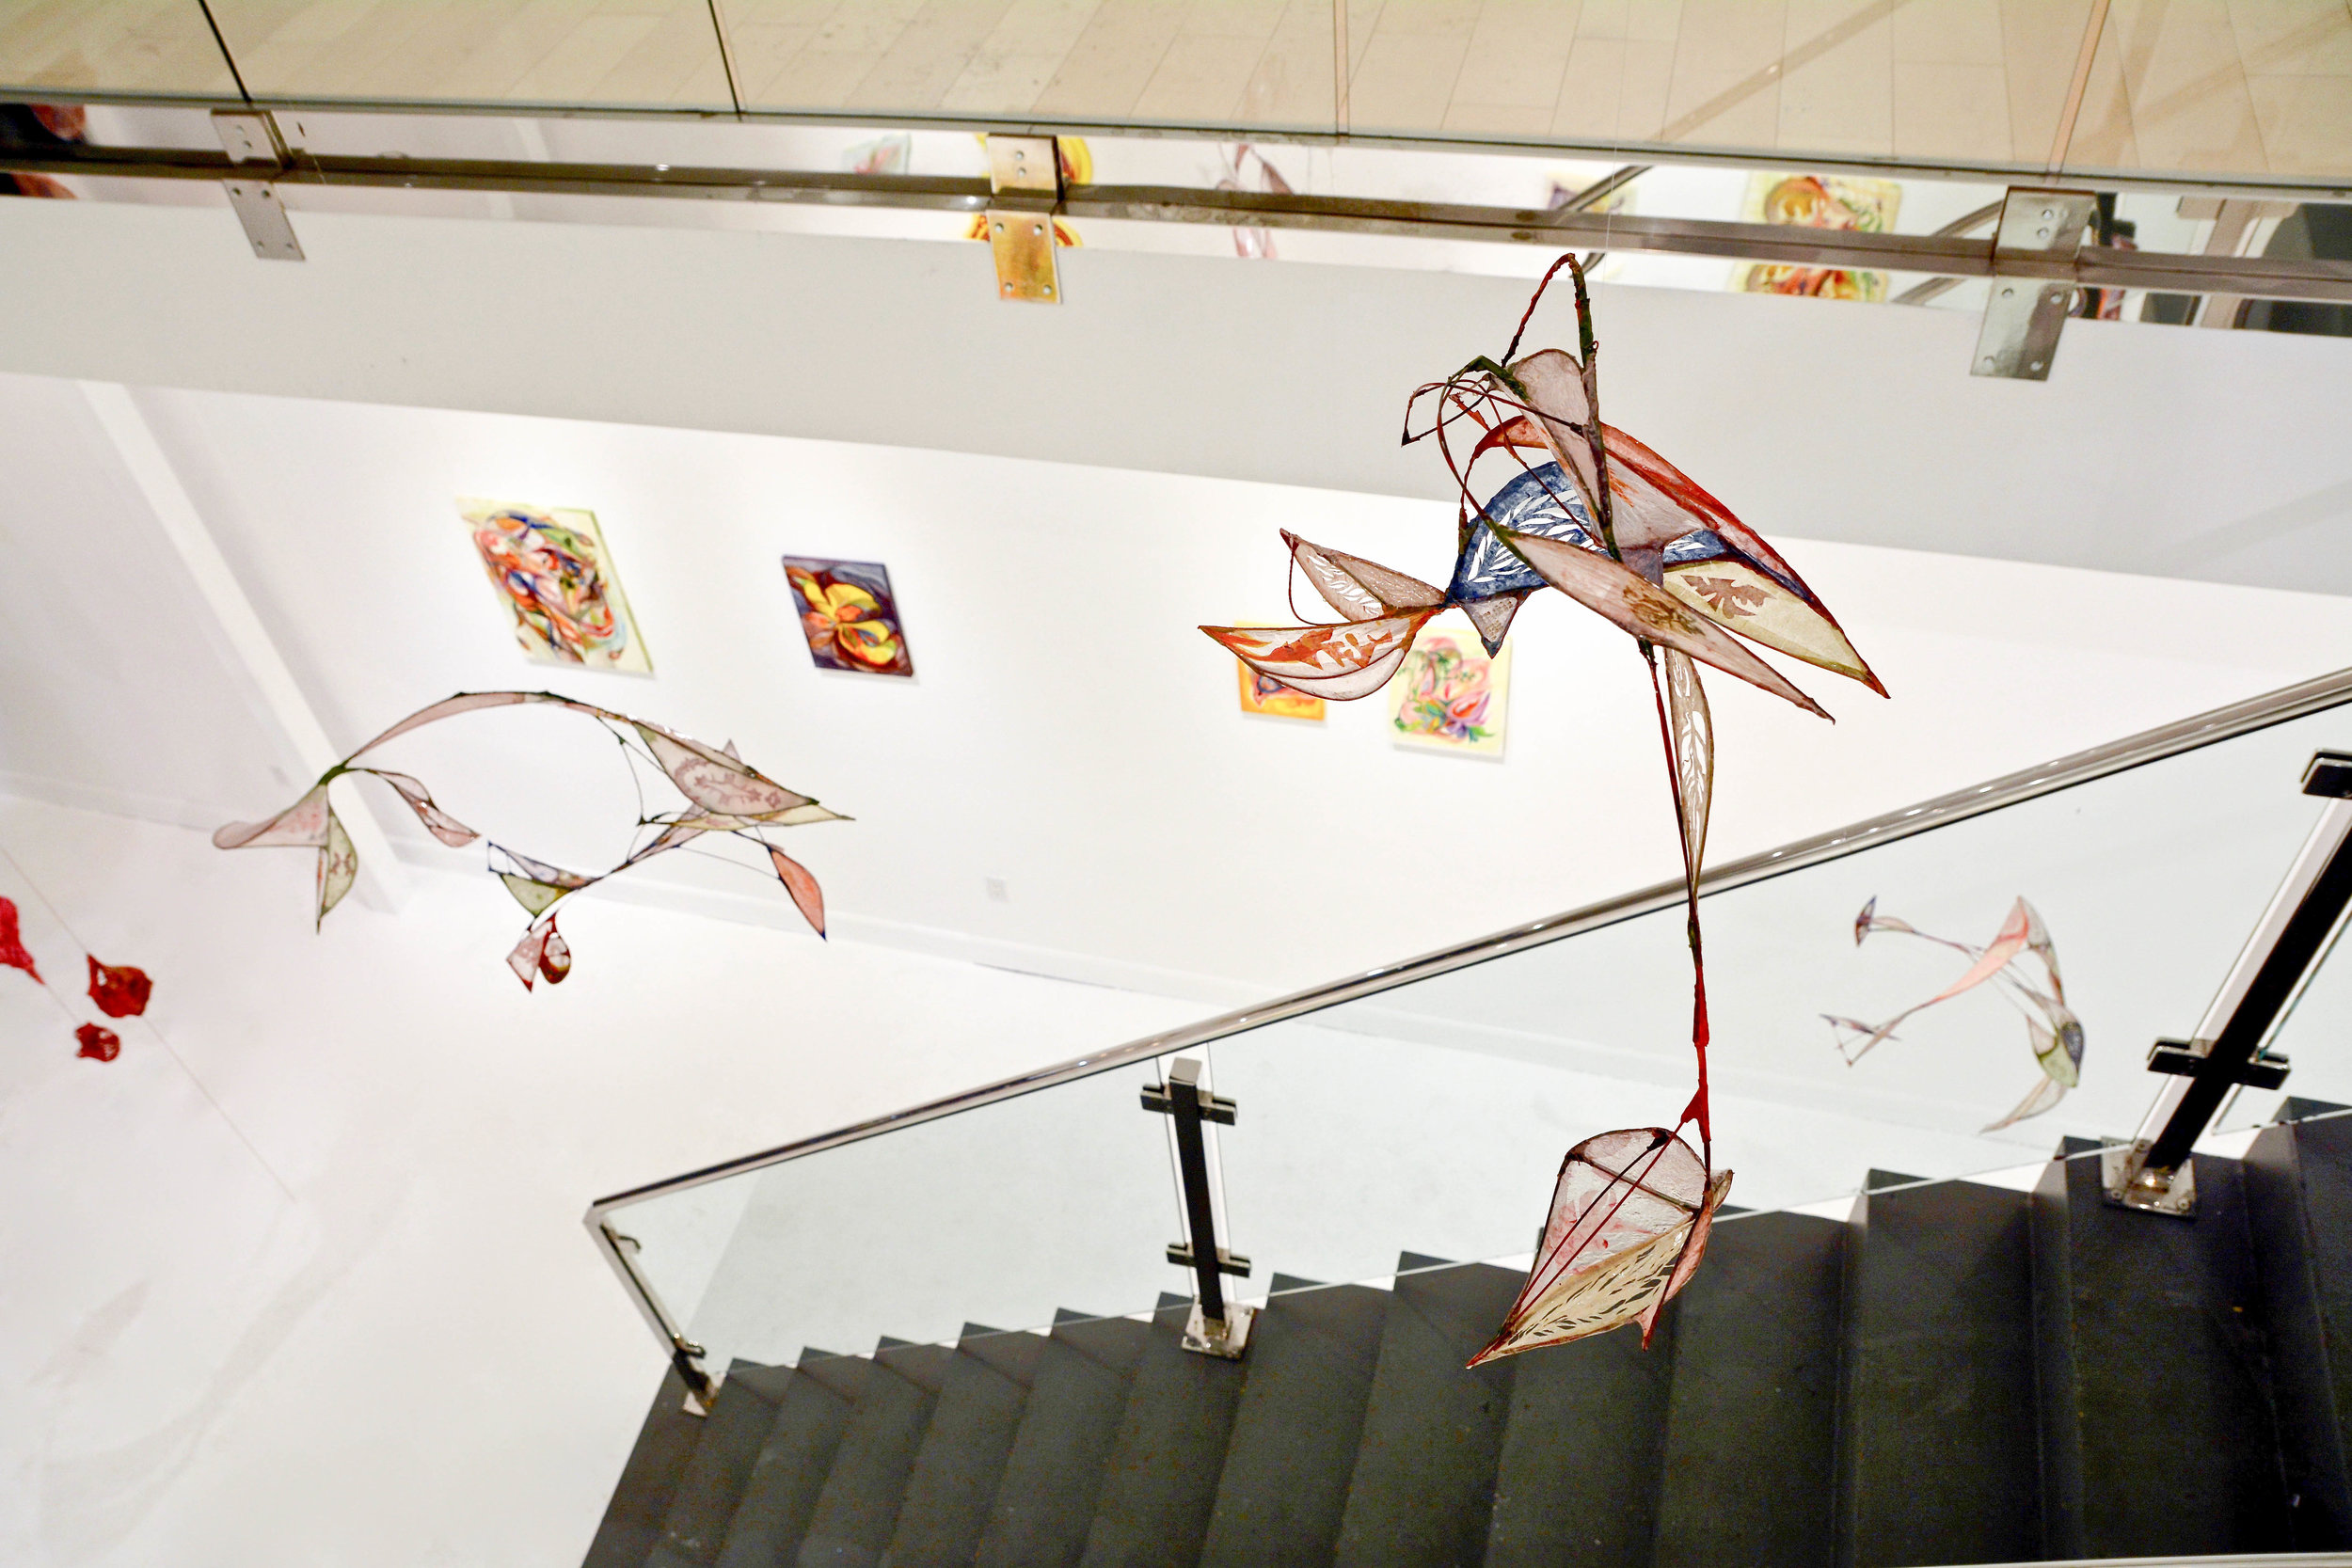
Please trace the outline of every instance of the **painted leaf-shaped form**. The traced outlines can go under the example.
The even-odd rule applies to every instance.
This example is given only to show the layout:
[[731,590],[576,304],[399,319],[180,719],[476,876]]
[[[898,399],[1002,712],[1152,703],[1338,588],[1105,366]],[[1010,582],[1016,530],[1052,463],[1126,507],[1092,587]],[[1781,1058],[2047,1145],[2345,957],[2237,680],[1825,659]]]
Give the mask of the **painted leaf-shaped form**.
[[1499,595],[1530,592],[1543,586],[1541,578],[1494,535],[1495,526],[1549,537],[1595,550],[1600,549],[1597,531],[1572,480],[1557,462],[1548,462],[1513,473],[1480,507],[1475,522],[1467,530],[1447,593],[1453,601],[1468,603]]
[[2028,1037],[2036,1059],[2046,1078],[2068,1089],[2078,1086],[2080,1067],[2084,1050],[2084,1033],[2078,1018],[2061,1003],[2037,996],[2033,999],[2043,1007],[2048,1022],[2027,1017]]
[[739,816],[710,813],[696,813],[679,816],[673,825],[703,832],[731,832],[754,828],[803,825],[819,822],[853,819],[813,801],[771,816]]
[[496,707],[532,704],[550,704],[601,716],[605,711],[547,692],[495,691],[456,694],[414,712],[355,750],[351,754],[355,757],[423,726],[463,713]]
[[1883,695],[1885,691],[1834,619],[1751,563],[1727,558],[1688,565],[1668,565],[1664,571],[1664,588],[1692,610],[1760,644],[1863,683]]
[[691,802],[708,812],[738,816],[767,819],[812,803],[811,798],[785,788],[721,751],[641,722],[633,726],[666,775]]
[[421,783],[409,775],[380,769],[368,768],[353,770],[369,772],[391,785],[433,835],[445,846],[456,847],[472,842],[479,834],[437,807]]
[[339,904],[356,881],[358,865],[357,851],[340,820],[330,809],[326,816],[326,838],[319,850],[317,872],[318,905],[316,922],[322,924],[326,913]]
[[1694,661],[1677,649],[1669,648],[1662,655],[1688,882],[1694,891],[1701,872],[1711,799],[1714,749],[1710,713]]
[[1987,1133],[2004,1129],[2018,1122],[2042,1114],[2055,1107],[2064,1096],[2065,1087],[2045,1076],[2038,1081],[2018,1106],[1999,1119],[1979,1130]]
[[1563,542],[1504,530],[1501,536],[1522,555],[1546,581],[1631,634],[1683,652],[1825,719],[1831,717],[1812,700],[1720,628],[1692,615],[1664,592],[1608,557]]
[[1202,630],[1255,671],[1300,692],[1339,701],[1360,699],[1384,686],[1403,661],[1422,626],[1438,610],[1424,608],[1397,615],[1343,625],[1266,628],[1202,626]]
[[502,883],[527,912],[535,918],[575,889],[501,871],[499,875]]
[[76,1029],[77,1056],[103,1062],[113,1062],[119,1055],[120,1038],[115,1031],[94,1023],[85,1022]]
[[0,965],[23,970],[38,983],[46,984],[38,972],[35,958],[21,938],[19,910],[12,900],[0,895]]
[[1486,598],[1466,601],[1461,608],[1477,631],[1490,658],[1499,655],[1512,621],[1527,595],[1521,591]]
[[506,959],[508,966],[529,991],[534,989],[547,942],[554,927],[550,924],[544,926],[532,926],[527,929]]
[[539,973],[550,984],[561,984],[568,975],[572,967],[572,956],[568,944],[550,920],[548,924],[538,961]]
[[1596,478],[1585,430],[1591,417],[1579,361],[1565,351],[1550,348],[1529,356],[1508,366],[1513,377],[1526,393],[1534,421],[1533,428],[1551,454],[1573,476],[1579,495],[1588,498],[1597,493]]
[[1730,1172],[1710,1177],[1700,1156],[1666,1128],[1642,1128],[1602,1133],[1576,1145],[1563,1162],[1536,1262],[1496,1338],[1470,1362],[1470,1366],[1543,1346],[1565,1343],[1632,1323],[1654,1323],[1656,1311],[1690,1276],[1706,1234],[1700,1227],[1729,1191]]
[[1370,561],[1311,544],[1284,530],[1281,534],[1298,567],[1321,595],[1338,612],[1352,621],[1375,620],[1406,610],[1441,607],[1446,596],[1431,584]]
[[2058,1000],[2063,1001],[2063,983],[2053,942],[2045,924],[2035,909],[2021,896],[2018,903],[2025,912],[2026,931],[2026,949],[2035,954],[2046,970],[2052,991]]
[[255,847],[323,847],[328,843],[330,812],[326,784],[317,784],[292,806],[268,820],[226,824],[212,834],[215,847],[223,849]]
[[132,966],[108,966],[88,956],[88,996],[100,1010],[111,1019],[143,1015],[151,995],[152,982],[143,971]]
[[771,846],[769,853],[776,872],[799,911],[821,938],[826,935],[825,913],[821,890],[815,877],[805,868]]
[[1993,942],[1959,978],[1920,1006],[1931,1006],[1959,995],[1992,978],[2026,946],[2031,911],[2022,897],[2016,901]]

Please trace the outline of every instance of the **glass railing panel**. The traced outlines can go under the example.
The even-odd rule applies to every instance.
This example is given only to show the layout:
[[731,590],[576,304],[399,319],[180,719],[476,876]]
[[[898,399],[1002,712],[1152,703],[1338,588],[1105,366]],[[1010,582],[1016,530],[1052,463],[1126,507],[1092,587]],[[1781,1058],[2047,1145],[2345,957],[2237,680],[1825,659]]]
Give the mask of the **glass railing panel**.
[[1165,1261],[1165,1247],[1183,1237],[1165,1118],[1143,1109],[1139,1092],[1162,1074],[1146,1061],[638,1204],[613,1216],[613,1228],[641,1243],[634,1261],[717,1367],[736,1356],[772,1364],[796,1359],[804,1346],[843,1353],[871,1350],[879,1336],[919,1341],[953,1339],[966,1321],[1010,1328],[1050,1323],[1058,1308],[1104,1315],[1151,1307],[1160,1291],[1184,1290],[1186,1275]]
[[2048,157],[2091,0],[2004,5],[1995,0],[1831,5],[1726,0],[1553,8],[1471,6],[1393,0],[1384,7],[1357,6],[1349,103],[1352,128],[1360,133],[1575,140],[1600,146],[1676,144],[1718,150],[2037,166]]
[[1334,128],[1333,6],[1327,0],[1083,0],[1068,5],[919,4],[912,0],[723,0],[722,11],[746,111],[993,118],[1067,124],[1104,123],[1330,131]]
[[0,97],[39,101],[85,93],[235,98],[236,83],[197,0],[98,0],[86,4],[12,5],[0,8]]
[[352,5],[337,0],[213,0],[213,11],[247,89],[258,98],[427,104],[438,103],[732,112],[734,105],[707,0],[633,0],[624,7],[596,0],[536,0],[524,4]]
[[[1615,1127],[1672,1123],[1690,1093],[1689,980],[1680,909],[1670,904],[1294,1018],[1222,1024],[1198,1043],[615,1211],[612,1224],[640,1243],[639,1264],[712,1355],[767,1361],[869,1347],[879,1338],[950,1340],[967,1321],[1011,1328],[1050,1324],[1056,1312],[1135,1313],[1191,1286],[1162,1250],[1183,1235],[1165,1119],[1143,1111],[1138,1095],[1176,1053],[1197,1058],[1239,1114],[1217,1138],[1221,1244],[1254,1260],[1235,1297],[1262,1299],[1276,1274],[1327,1282],[1383,1278],[1405,1251],[1462,1260],[1521,1259],[1531,1250],[1563,1152],[1579,1139]],[[1930,1180],[1996,1171],[2024,1185],[2061,1134],[2127,1140],[2152,1099],[2148,1045],[2192,1030],[2323,808],[2298,787],[2312,752],[2352,746],[2352,708],[2335,707],[1712,894],[1704,899],[1713,1021],[1717,1164],[1738,1172],[1734,1204],[1781,1209],[1852,1193],[1871,1167]],[[2022,1017],[1988,987],[1917,1015],[1851,1067],[1822,1014],[1883,1020],[1947,985],[1966,961],[1947,949],[1889,932],[1855,947],[1853,922],[1865,900],[1929,933],[1985,943],[2021,895],[2045,918],[2088,1044],[2079,1085],[2048,1114],[1989,1132],[2040,1080]],[[2335,1043],[2352,1014],[2352,980],[2327,972],[2281,1037],[2300,1037],[2295,1092],[2352,1102],[2352,1065]],[[2276,1112],[2277,1096],[2246,1101],[2235,1127]]]
[[2120,0],[2112,7],[2086,87],[2081,115],[2064,163],[2070,170],[2174,171],[2282,177],[2340,177],[2352,172],[2352,12],[2323,0],[2283,0],[2263,5],[2170,6]]

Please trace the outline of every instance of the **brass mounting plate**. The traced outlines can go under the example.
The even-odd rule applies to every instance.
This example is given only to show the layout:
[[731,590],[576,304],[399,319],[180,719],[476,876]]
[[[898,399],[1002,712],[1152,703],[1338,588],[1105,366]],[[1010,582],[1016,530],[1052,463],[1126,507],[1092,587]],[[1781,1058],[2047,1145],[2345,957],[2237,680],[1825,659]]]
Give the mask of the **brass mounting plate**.
[[1182,1348],[1189,1352],[1224,1359],[1240,1360],[1245,1353],[1257,1308],[1228,1303],[1225,1308],[1225,1321],[1212,1325],[1205,1318],[1198,1299],[1192,1307],[1182,1340]]
[[1001,299],[1059,304],[1061,294],[1052,215],[1049,212],[991,209],[985,214]]

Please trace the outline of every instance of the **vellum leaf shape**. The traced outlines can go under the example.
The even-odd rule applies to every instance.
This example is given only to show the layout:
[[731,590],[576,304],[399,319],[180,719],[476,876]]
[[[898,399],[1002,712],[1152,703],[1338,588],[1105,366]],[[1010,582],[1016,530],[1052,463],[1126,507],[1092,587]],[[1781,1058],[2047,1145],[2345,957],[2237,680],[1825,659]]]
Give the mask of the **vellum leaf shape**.
[[1438,611],[1434,607],[1376,619],[1331,626],[1259,628],[1203,626],[1201,629],[1255,671],[1297,691],[1339,701],[1357,700],[1382,688],[1402,663],[1422,626]]
[[[229,824],[215,832],[214,842],[222,848],[298,845],[318,849],[317,911],[322,922],[357,879],[357,851],[331,808],[328,788],[343,773],[370,772],[389,784],[441,843],[454,847],[474,841],[480,834],[441,809],[421,781],[405,773],[358,765],[360,754],[439,720],[496,708],[536,704],[579,713],[602,722],[628,750],[632,734],[690,802],[689,811],[639,818],[639,827],[659,830],[614,866],[595,876],[570,872],[493,846],[511,864],[491,867],[535,922],[564,896],[708,832],[738,833],[772,854],[760,831],[846,818],[807,796],[787,789],[744,762],[733,741],[717,750],[652,723],[550,692],[495,691],[459,693],[409,714],[331,768],[292,806],[267,820]],[[532,973],[556,982],[570,970],[569,950],[550,924],[532,926],[509,963],[530,949]],[[797,906],[821,927],[821,895],[806,869],[789,862],[797,875],[783,879]]]
[[[1982,948],[1924,932],[1903,921],[1876,913],[1876,897],[1866,903],[1853,923],[1856,943],[1876,930],[1905,934],[1959,951],[1973,960],[1961,976],[1933,996],[1876,1025],[1826,1014],[1849,1065],[1880,1044],[1896,1038],[1894,1028],[1918,1012],[1990,982],[2024,1015],[2029,1047],[2042,1076],[2015,1109],[1980,1131],[1994,1132],[2053,1108],[2069,1089],[2078,1086],[2086,1042],[2082,1022],[2066,1002],[2055,949],[2044,921],[2022,895],[2015,901],[1992,942]],[[2038,985],[2023,972],[2022,961],[2028,954],[2042,966],[2043,979]]]
[[1668,1129],[1653,1127],[1610,1132],[1586,1139],[1570,1149],[1562,1165],[1536,1262],[1496,1338],[1468,1364],[1472,1367],[1511,1354],[1572,1341],[1639,1322],[1646,1343],[1662,1306],[1687,1283],[1702,1257],[1713,1215],[1729,1191],[1731,1172],[1710,1173],[1701,1156]]
[[1710,714],[1695,663],[1678,649],[1668,648],[1663,657],[1687,880],[1693,896],[1701,871],[1711,800],[1714,747]]
[[350,890],[356,880],[358,865],[357,851],[341,822],[331,809],[326,809],[325,821],[326,836],[318,853],[317,873],[318,908],[315,924],[323,924],[324,919]]
[[410,807],[421,822],[440,843],[452,847],[460,847],[477,838],[479,834],[440,809],[421,783],[410,775],[373,768],[354,768],[353,772],[368,772],[390,784]]
[[326,784],[322,781],[292,806],[272,818],[251,823],[230,823],[216,830],[213,835],[214,845],[222,850],[252,847],[323,847],[327,844],[329,810]]
[[724,752],[640,721],[634,726],[660,766],[683,795],[708,813],[771,820],[780,815],[812,803],[811,798],[787,789]]
[[771,846],[769,851],[774,869],[802,914],[821,938],[826,934],[824,904],[821,891],[816,879],[806,869]]
[[529,927],[507,957],[507,964],[528,991],[534,989],[548,939],[554,929],[550,921],[548,925],[535,925]]
[[1364,559],[1311,544],[1284,530],[1281,534],[1300,570],[1332,609],[1354,622],[1383,618],[1405,610],[1440,608],[1447,596],[1431,584]]
[[1521,555],[1545,581],[1633,635],[1682,652],[1825,719],[1832,717],[1771,667],[1717,626],[1692,614],[1666,593],[1609,558],[1561,541],[1501,529],[1500,538]]
[[534,919],[569,893],[590,885],[595,879],[541,862],[500,846],[492,846],[513,867],[496,872],[512,895]]

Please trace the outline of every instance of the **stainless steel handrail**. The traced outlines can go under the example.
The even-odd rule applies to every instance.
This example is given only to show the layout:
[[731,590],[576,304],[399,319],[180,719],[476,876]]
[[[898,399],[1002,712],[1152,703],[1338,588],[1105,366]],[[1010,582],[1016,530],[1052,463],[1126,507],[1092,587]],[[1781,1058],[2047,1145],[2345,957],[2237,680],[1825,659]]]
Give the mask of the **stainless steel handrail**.
[[[2097,287],[2317,301],[2352,301],[2352,263],[2329,260],[2168,254],[2092,245],[2064,257],[1996,252],[1994,240],[1953,233],[1893,234],[1675,217],[1645,217],[1567,209],[1543,211],[1348,196],[1208,190],[1189,186],[1073,184],[1056,209],[1073,217],[1210,226],[1253,225],[1332,232],[1736,259],[1778,264],[1931,273],[1939,277],[2019,277]],[[716,200],[978,213],[992,198],[984,179],[938,176],[868,175],[782,168],[338,155],[293,151],[282,161],[236,161],[209,150],[72,146],[0,149],[0,171],[179,181],[261,180],[278,185]]]
[[[618,1209],[1144,1060],[1179,1052],[1669,908],[1682,899],[1679,880],[1658,884],[1292,994],[798,1141],[600,1198],[587,1212],[592,1231]],[[1721,894],[2352,702],[2352,670],[2345,670],[2230,705],[1709,869],[1701,879],[1703,894]]]

